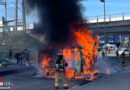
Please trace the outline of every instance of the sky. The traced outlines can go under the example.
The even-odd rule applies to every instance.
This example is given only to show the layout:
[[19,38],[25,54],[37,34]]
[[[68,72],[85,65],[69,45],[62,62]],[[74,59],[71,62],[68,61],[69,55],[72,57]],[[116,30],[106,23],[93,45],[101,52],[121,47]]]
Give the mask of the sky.
[[[85,0],[78,3],[82,6],[82,7],[81,11],[83,15],[83,17],[88,18],[90,18],[94,16],[102,16],[104,13],[104,6],[103,2],[100,2],[100,0]],[[129,14],[126,14],[130,16],[130,0],[106,0],[106,15],[113,14],[124,13],[128,13],[129,11]],[[15,17],[15,7],[14,9],[15,4],[14,1],[16,0],[7,0],[7,5],[8,9],[7,11],[8,15],[8,19],[14,19]],[[27,15],[27,23],[31,23],[36,22],[38,21],[37,16],[37,14],[35,10],[34,12],[33,12],[29,15]],[[2,17],[3,15],[4,17],[4,6],[0,5],[0,21]],[[19,10],[18,8],[19,13],[18,17],[21,18],[21,0],[19,0]]]
[[[97,16],[105,15],[104,14],[104,3],[102,2],[99,1],[101,0],[85,0],[81,2],[82,5],[84,9],[82,11],[84,17]],[[106,15],[113,14],[123,13],[127,13],[130,12],[130,0],[105,0],[106,2]],[[130,16],[130,13],[129,14]]]

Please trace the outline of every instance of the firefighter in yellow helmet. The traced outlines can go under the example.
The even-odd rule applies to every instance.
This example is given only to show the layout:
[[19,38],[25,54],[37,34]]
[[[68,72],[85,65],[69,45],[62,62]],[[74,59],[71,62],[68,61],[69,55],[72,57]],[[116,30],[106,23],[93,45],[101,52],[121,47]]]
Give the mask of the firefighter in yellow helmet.
[[69,64],[65,63],[65,60],[63,58],[63,54],[62,53],[58,53],[58,57],[57,57],[55,66],[56,70],[55,75],[55,88],[58,89],[59,87],[59,83],[60,79],[61,79],[63,83],[64,89],[68,89],[68,86],[65,74],[65,67],[69,66],[67,65]]

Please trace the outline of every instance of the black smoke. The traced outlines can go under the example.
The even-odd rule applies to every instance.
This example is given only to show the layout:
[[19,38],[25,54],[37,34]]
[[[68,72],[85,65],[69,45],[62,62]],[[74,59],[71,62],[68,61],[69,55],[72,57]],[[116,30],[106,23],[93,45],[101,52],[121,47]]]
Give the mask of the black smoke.
[[39,23],[35,25],[34,31],[36,32],[34,33],[39,33],[47,36],[46,39],[49,45],[56,45],[58,46],[63,44],[63,45],[67,44],[71,37],[70,25],[75,22],[79,22],[83,19],[82,18],[80,10],[80,6],[78,2],[80,0],[25,0],[26,2],[26,10],[29,11],[29,12],[34,10],[35,8],[38,12]]

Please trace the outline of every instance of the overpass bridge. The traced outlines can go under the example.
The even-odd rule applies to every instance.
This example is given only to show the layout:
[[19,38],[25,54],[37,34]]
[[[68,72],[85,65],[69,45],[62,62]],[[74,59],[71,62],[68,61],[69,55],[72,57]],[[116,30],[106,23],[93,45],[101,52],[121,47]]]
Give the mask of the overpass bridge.
[[[126,42],[130,42],[130,13],[122,13],[124,14],[119,14],[107,15],[106,17],[106,21],[104,24],[104,18],[103,16],[89,17],[86,19],[88,20],[84,22],[87,24],[88,28],[92,30],[93,32],[94,33],[99,35],[99,43],[104,43],[105,41],[104,42],[105,38],[104,35],[105,32],[106,30],[107,38],[106,36],[106,40],[108,43],[112,42],[110,43]],[[17,29],[18,31],[19,32],[15,31],[15,26],[13,25],[8,25],[6,32],[6,34],[13,34],[11,35],[22,33],[24,32],[23,27],[21,24],[18,24],[18,28]],[[26,25],[26,33],[30,33],[31,31],[36,26],[33,23],[31,24]],[[2,21],[0,21],[0,35],[2,35],[3,29]],[[38,37],[34,35],[30,35],[33,37],[37,39],[41,38],[41,42],[43,37],[38,35],[40,37]],[[104,27],[105,25],[105,30],[104,32]]]
[[[85,21],[86,25],[87,23],[88,28],[92,30],[93,32],[94,33],[100,35],[98,36],[103,36],[106,30],[106,34],[109,35],[130,35],[130,13],[123,13],[121,14],[117,14],[107,15],[106,18],[106,22],[104,22],[104,20],[103,16],[100,16],[88,17],[88,21]],[[105,25],[105,29],[104,31],[104,27]]]

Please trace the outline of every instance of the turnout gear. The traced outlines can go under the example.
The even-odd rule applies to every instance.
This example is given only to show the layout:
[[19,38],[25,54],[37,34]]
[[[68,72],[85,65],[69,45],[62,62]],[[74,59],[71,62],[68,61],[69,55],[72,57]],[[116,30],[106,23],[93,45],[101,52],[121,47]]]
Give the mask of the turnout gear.
[[63,83],[64,89],[68,89],[68,86],[65,74],[65,67],[69,66],[68,65],[67,62],[66,64],[63,58],[63,55],[61,54],[59,54],[56,60],[55,69],[56,67],[55,78],[55,88],[58,89],[59,87],[59,83],[60,79],[61,79]]
[[126,60],[125,52],[123,52],[120,57],[121,57],[122,61],[121,60],[121,64],[125,64]]

